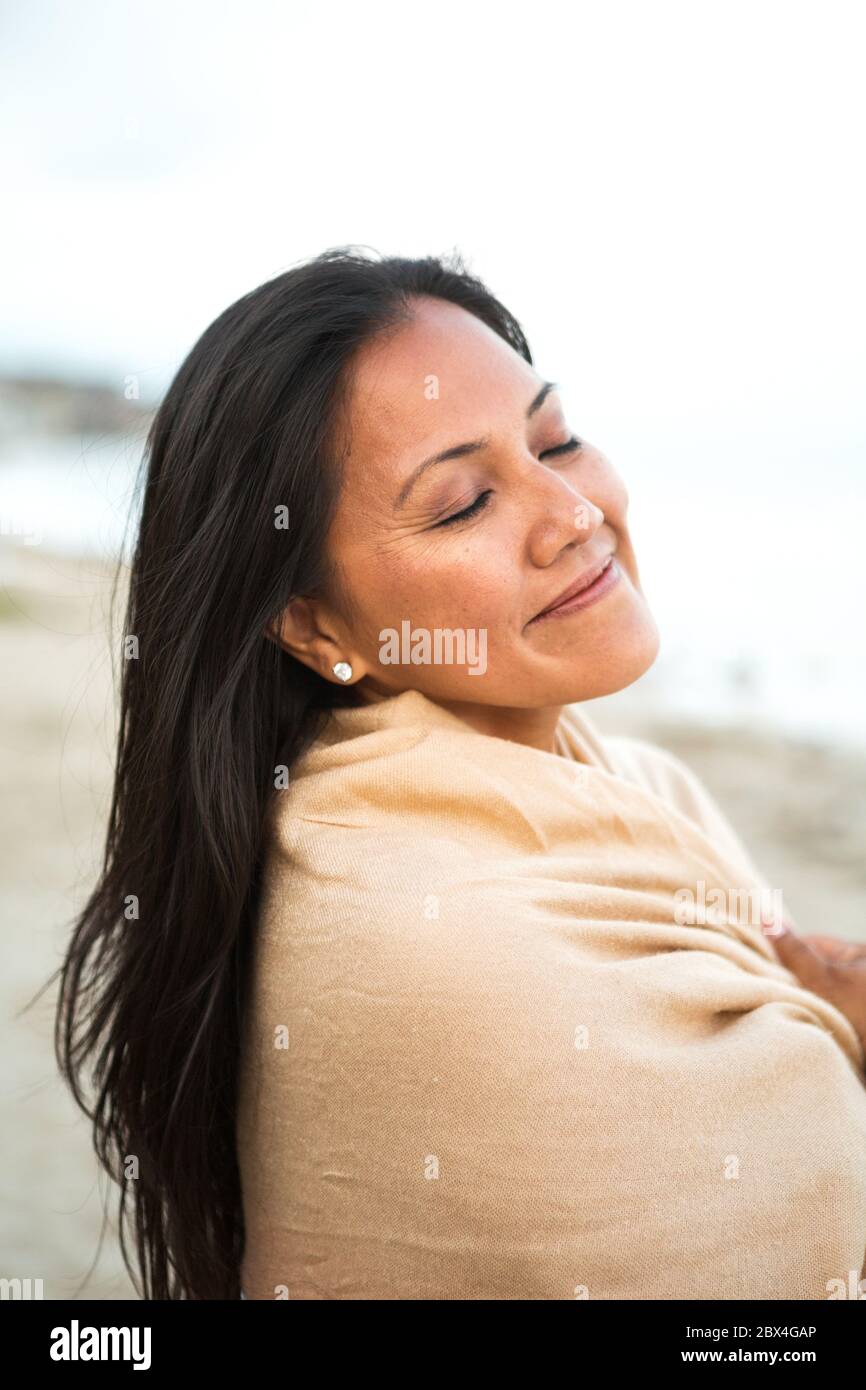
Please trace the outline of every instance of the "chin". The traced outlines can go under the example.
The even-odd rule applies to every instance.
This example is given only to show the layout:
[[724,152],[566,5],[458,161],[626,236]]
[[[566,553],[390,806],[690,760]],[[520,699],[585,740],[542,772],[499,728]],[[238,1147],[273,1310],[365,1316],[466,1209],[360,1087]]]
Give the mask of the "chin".
[[658,628],[649,611],[645,610],[638,620],[629,625],[628,631],[619,634],[603,652],[587,681],[582,683],[583,689],[579,699],[591,699],[604,697],[624,689],[638,681],[654,664],[660,648],[660,636]]

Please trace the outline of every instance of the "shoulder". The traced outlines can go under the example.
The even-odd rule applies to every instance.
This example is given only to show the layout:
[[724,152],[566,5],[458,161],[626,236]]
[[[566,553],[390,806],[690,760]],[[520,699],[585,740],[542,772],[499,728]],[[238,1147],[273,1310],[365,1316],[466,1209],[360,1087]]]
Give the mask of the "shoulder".
[[577,704],[564,708],[562,726],[573,754],[654,794],[676,809],[702,824],[708,822],[715,828],[721,813],[712,796],[694,771],[680,758],[671,751],[647,739],[629,735],[604,734]]
[[609,758],[618,774],[669,799],[680,807],[687,806],[692,810],[709,795],[696,773],[679,757],[669,750],[646,739],[623,735],[608,735],[603,739]]
[[762,881],[766,878],[760,871],[738,832],[714,795],[694,770],[681,758],[668,749],[642,738],[622,735],[610,735],[604,740],[617,774],[648,790],[695,823],[716,842],[745,862],[751,875]]

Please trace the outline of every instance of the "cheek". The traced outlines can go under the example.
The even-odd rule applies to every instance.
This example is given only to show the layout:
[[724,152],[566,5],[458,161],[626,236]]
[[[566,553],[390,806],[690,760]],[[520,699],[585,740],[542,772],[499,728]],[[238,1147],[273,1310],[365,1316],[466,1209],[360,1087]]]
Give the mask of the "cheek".
[[613,485],[608,506],[609,513],[617,520],[624,524],[628,513],[629,497],[626,487],[618,479]]
[[583,481],[591,500],[603,511],[607,520],[613,524],[625,521],[628,512],[629,496],[624,481],[606,458],[602,454],[599,458],[590,478]]
[[440,537],[422,538],[414,536],[411,554],[396,545],[378,553],[368,572],[371,580],[365,603],[391,626],[397,618],[410,618],[418,624],[432,627],[453,625],[474,626],[483,619],[485,625],[495,621],[497,614],[509,612],[508,595],[514,584],[514,573],[507,562],[508,548],[499,536],[480,537],[477,530],[471,538],[442,542]]

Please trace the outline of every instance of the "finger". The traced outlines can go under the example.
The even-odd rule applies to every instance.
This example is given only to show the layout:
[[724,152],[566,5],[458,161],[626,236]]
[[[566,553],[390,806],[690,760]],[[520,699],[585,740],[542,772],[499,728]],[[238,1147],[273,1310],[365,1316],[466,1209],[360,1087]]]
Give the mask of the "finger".
[[820,993],[830,979],[830,966],[808,942],[788,929],[777,935],[772,936],[773,945],[780,962],[791,970],[806,987]]
[[851,942],[843,941],[841,937],[829,937],[825,934],[814,933],[810,931],[800,939],[809,942],[810,947],[814,947],[824,955],[838,956],[848,948]]
[[808,934],[801,938],[827,959],[845,962],[860,960],[866,953],[866,945],[827,935]]

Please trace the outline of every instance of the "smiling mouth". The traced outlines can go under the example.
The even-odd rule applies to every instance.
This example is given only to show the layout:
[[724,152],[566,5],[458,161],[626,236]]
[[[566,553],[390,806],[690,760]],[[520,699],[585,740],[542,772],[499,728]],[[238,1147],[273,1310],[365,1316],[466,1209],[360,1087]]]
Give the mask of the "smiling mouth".
[[621,573],[613,555],[610,555],[600,568],[595,570],[589,582],[582,585],[579,589],[571,591],[531,619],[528,626],[542,620],[568,614],[589,606],[602,597],[619,582]]

